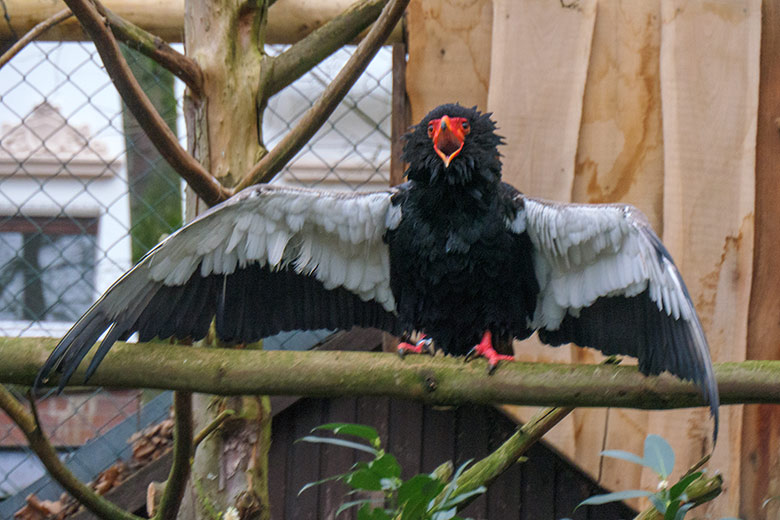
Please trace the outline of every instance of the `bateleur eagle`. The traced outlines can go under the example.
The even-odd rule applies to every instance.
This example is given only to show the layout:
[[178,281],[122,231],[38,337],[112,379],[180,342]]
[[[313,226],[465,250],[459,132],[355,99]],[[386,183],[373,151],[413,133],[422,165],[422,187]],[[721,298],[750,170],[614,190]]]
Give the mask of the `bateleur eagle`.
[[[58,383],[62,389],[94,343],[107,331],[86,372],[89,379],[114,342],[138,332],[140,341],[168,337],[201,339],[215,317],[217,335],[226,342],[252,342],[284,330],[375,327],[403,337],[418,331],[446,353],[464,356],[474,348],[494,365],[501,357],[491,346],[525,338],[537,330],[542,342],[555,346],[571,342],[613,354],[634,355],[643,374],[670,373],[699,385],[717,426],[719,399],[707,342],[687,289],[667,250],[637,209],[628,205],[561,204],[528,197],[502,181],[498,146],[502,142],[489,115],[453,103],[435,108],[405,136],[403,159],[409,163],[406,183],[384,191],[348,194],[264,185],[251,186],[203,214],[161,242],[107,290],[61,340],[40,371],[36,384],[42,383],[55,370],[62,373]],[[401,351],[421,348],[402,342]]]

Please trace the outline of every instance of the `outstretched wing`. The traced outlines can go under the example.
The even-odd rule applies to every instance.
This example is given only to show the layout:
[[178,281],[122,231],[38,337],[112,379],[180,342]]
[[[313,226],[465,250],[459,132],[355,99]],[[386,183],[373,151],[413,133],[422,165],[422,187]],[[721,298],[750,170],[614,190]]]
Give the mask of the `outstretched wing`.
[[374,327],[396,333],[395,303],[389,285],[389,255],[382,235],[399,224],[401,209],[390,202],[394,190],[368,193],[335,193],[260,185],[247,189],[210,210],[157,245],[139,263],[113,284],[60,341],[38,374],[36,386],[56,370],[61,372],[60,390],[101,335],[107,331],[86,373],[89,379],[114,342],[138,331],[140,341],[169,337],[199,339],[205,336],[215,315],[217,335],[224,341],[251,342],[284,330],[363,327]]
[[599,349],[607,355],[620,354],[638,357],[639,369],[645,374],[656,374],[666,371],[698,384],[711,408],[717,436],[719,398],[707,341],[687,289],[670,255],[641,212],[630,205],[592,205],[551,203],[518,195],[523,201],[526,230],[534,247],[534,266],[540,289],[532,324],[543,342],[555,346],[570,342]]

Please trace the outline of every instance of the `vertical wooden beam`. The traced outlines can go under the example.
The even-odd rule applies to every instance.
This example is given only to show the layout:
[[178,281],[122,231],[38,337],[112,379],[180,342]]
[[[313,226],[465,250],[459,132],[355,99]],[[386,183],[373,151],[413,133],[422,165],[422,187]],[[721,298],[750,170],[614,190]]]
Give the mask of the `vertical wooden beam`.
[[[755,153],[761,19],[761,0],[714,2],[700,0],[662,0],[661,87],[662,93],[665,172],[664,199],[664,241],[680,268],[705,329],[715,361],[740,361],[745,359],[753,256],[753,220],[755,189]],[[720,471],[735,484],[725,487],[725,493],[699,513],[715,517],[736,515],[739,498],[742,406],[721,407],[720,440],[707,467],[712,471]],[[650,431],[664,435],[678,454],[677,471],[682,472],[702,455],[711,451],[711,422],[705,407],[691,410],[652,414]],[[646,472],[646,485],[656,480]]]
[[569,8],[560,2],[544,0],[495,0],[494,31],[491,61],[496,65],[491,68],[488,105],[507,143],[503,150],[503,179],[529,195],[561,201],[570,201],[585,87],[596,15],[596,2],[591,0],[575,2]]
[[[780,131],[777,123],[780,116],[780,2],[776,0],[764,0],[762,11],[761,46],[756,157],[755,219],[756,225],[753,264],[753,274],[748,325],[747,359],[780,359],[780,277],[778,262],[780,255]],[[776,519],[780,514],[780,502],[775,500],[762,507],[767,498],[780,495],[780,407],[775,405],[745,405],[742,426],[742,461],[740,484],[742,494],[739,512],[741,518],[760,519]],[[730,475],[735,482],[737,475]]]
[[492,0],[412,0],[409,5],[407,18],[409,62],[407,68],[407,89],[411,106],[411,121],[416,123],[430,110],[441,104],[457,102],[467,106],[475,105],[484,110],[487,105],[487,94],[490,71],[490,56],[492,17]]
[[[662,232],[664,166],[659,64],[661,16],[660,0],[617,0],[598,4],[592,47],[584,98],[572,193],[572,201],[592,203],[631,203],[644,212],[658,233]],[[634,489],[639,488],[642,468],[638,465],[600,456],[602,450],[611,448],[642,454],[648,421],[648,412],[628,409],[577,409],[573,414],[575,437],[576,460],[603,486],[612,490]],[[604,357],[595,349],[575,349],[575,362],[584,363],[597,363]],[[635,361],[627,357],[623,363],[630,364]],[[639,508],[638,500],[631,504]]]
[[405,43],[397,43],[392,46],[392,103],[391,136],[390,181],[391,186],[402,183],[406,165],[401,159],[403,144],[402,138],[410,125],[410,107],[406,91],[406,59],[407,47]]
[[[596,2],[588,0],[566,5],[548,0],[494,0],[494,21],[488,108],[492,111],[507,145],[501,149],[504,180],[532,196],[564,201],[571,200],[584,93],[596,16]],[[573,361],[572,347],[566,346],[555,348],[543,345],[534,337],[514,345],[515,357],[524,360],[569,363]],[[575,433],[580,426],[573,415],[568,417],[544,438],[573,461],[577,455]],[[530,407],[502,407],[506,412],[522,422],[527,421],[536,410]]]

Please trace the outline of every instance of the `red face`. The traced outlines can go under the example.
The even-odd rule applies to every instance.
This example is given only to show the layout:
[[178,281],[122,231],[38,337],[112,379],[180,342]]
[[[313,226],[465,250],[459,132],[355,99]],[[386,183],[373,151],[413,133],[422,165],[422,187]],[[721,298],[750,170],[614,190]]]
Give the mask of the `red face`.
[[470,125],[468,120],[462,117],[450,118],[445,115],[439,119],[435,119],[430,121],[427,129],[428,137],[432,139],[434,149],[443,161],[447,168],[450,163],[460,152],[463,148],[465,137],[470,131]]

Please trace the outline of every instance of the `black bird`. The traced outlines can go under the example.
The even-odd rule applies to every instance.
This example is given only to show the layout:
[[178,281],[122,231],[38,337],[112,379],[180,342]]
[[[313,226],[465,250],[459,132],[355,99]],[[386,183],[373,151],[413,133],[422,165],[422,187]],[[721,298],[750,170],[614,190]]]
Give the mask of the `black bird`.
[[[261,185],[247,188],[168,237],[109,288],[61,340],[40,371],[35,385],[43,383],[56,369],[61,390],[97,339],[107,331],[86,373],[89,379],[114,342],[138,331],[140,341],[168,337],[201,339],[215,316],[217,335],[225,342],[252,342],[284,330],[329,328],[374,327],[408,338],[417,331],[447,353],[461,356],[475,349],[493,365],[505,358],[492,348],[537,332],[543,342],[555,346],[571,342],[613,354],[637,356],[642,374],[668,372],[697,384],[709,404],[717,432],[719,398],[706,338],[684,283],[668,252],[638,209],[627,205],[562,204],[529,198],[501,181],[500,138],[489,115],[453,103],[435,108],[405,136],[403,159],[409,163],[406,183],[386,191],[348,194]],[[403,342],[399,350],[422,350],[425,340],[416,346]]]

